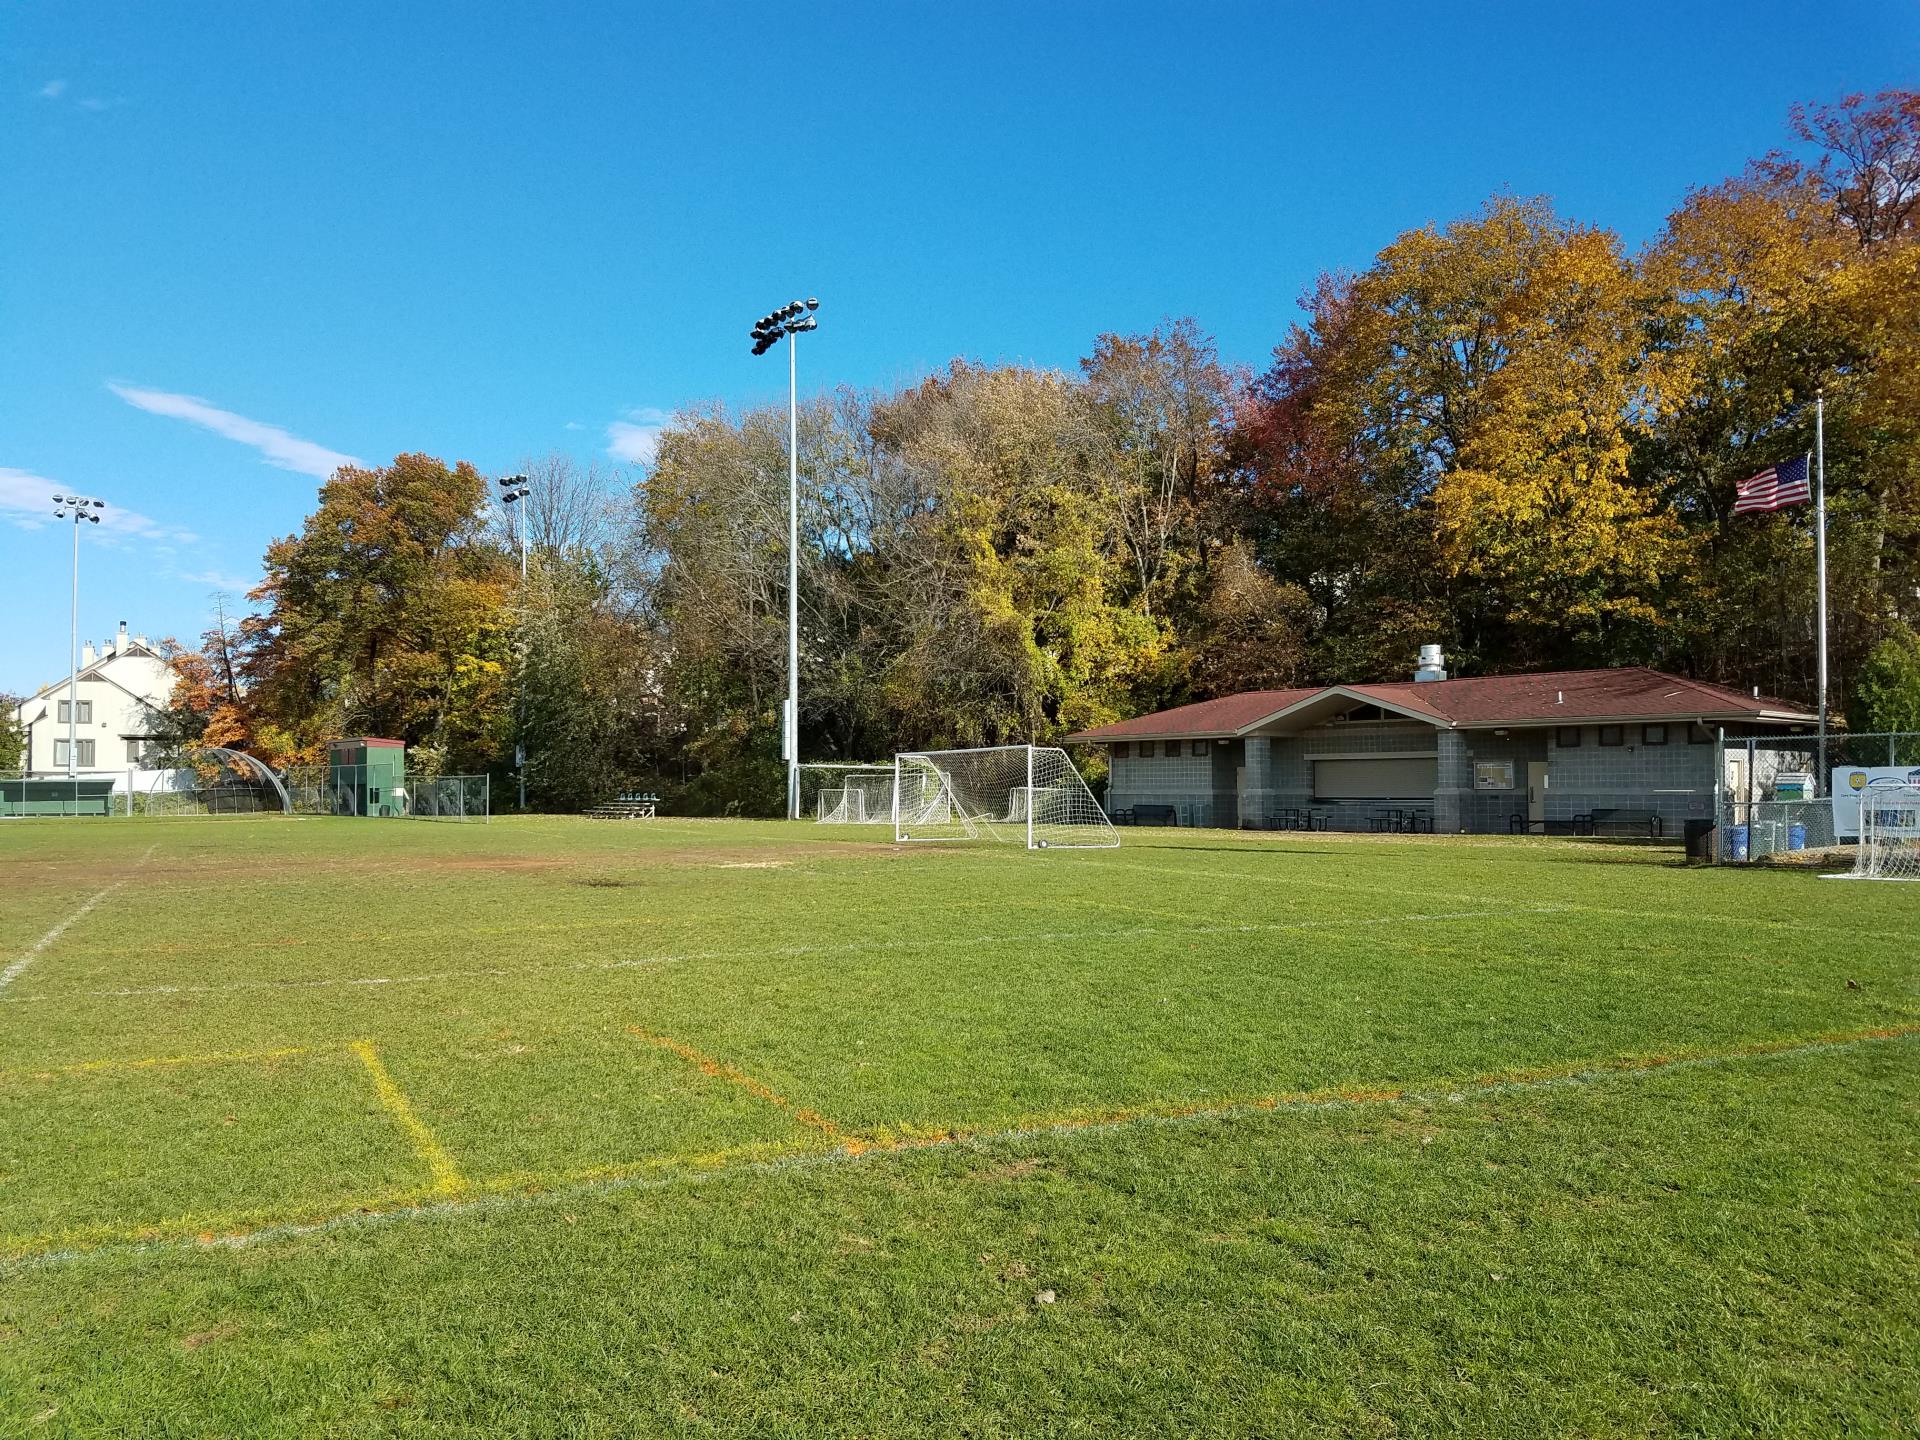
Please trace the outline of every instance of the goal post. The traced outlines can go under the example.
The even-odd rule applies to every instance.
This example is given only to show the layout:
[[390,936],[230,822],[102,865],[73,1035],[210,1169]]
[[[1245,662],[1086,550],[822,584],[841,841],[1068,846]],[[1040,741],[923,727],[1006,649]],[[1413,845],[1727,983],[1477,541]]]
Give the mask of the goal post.
[[1859,833],[1853,870],[1832,878],[1920,881],[1920,785],[1881,785],[1866,788],[1859,795]]
[[1065,752],[1055,747],[1018,745],[942,751],[904,752],[896,756],[892,809],[896,842],[917,843],[985,840],[1028,848],[1109,848],[1119,845],[1117,832]]
[[891,763],[841,762],[820,762],[800,765],[800,814],[823,824],[886,824],[891,821],[894,768]]

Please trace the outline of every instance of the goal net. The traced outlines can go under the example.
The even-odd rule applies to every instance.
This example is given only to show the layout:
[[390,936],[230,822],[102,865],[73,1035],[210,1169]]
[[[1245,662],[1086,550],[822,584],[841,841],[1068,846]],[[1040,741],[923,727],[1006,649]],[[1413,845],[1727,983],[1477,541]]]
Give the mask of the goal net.
[[1021,845],[1027,848],[1100,848],[1118,846],[1117,832],[1063,750],[1024,745],[899,754],[894,763],[893,823],[897,842],[986,841]]
[[892,819],[894,770],[891,764],[818,763],[800,765],[800,814],[810,815],[821,824],[890,824]]
[[1860,827],[1854,868],[1849,878],[1920,881],[1920,786],[1871,786],[1860,793]]

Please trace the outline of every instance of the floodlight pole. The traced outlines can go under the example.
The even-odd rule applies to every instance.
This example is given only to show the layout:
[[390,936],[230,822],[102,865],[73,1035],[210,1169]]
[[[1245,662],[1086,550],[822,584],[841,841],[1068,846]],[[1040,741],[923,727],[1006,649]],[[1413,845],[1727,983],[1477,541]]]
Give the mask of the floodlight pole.
[[79,528],[83,520],[98,525],[100,517],[97,512],[105,508],[104,501],[71,495],[55,495],[55,517],[67,519],[70,511],[73,526],[71,584],[69,710],[69,744],[67,772],[69,780],[76,778],[77,753],[78,594]]
[[72,591],[70,625],[70,677],[68,701],[69,715],[69,743],[67,773],[70,780],[76,778],[77,746],[77,685],[78,651],[77,626],[78,591],[79,529],[82,511],[76,506],[73,518],[71,583]]
[[784,336],[789,347],[789,411],[788,680],[782,723],[782,753],[787,765],[787,818],[799,819],[798,630],[798,532],[797,333],[817,328],[818,298],[801,301],[797,300],[759,319],[751,331],[754,355],[762,354]]
[[799,819],[798,692],[798,495],[797,468],[797,333],[790,329],[787,334],[790,366],[789,445],[789,481],[788,692],[786,709],[787,795],[788,819]]
[[515,756],[519,809],[523,814],[526,809],[526,789],[524,727],[525,664],[527,644],[525,622],[527,612],[525,592],[528,574],[528,530],[527,515],[531,484],[526,474],[516,474],[500,478],[497,482],[503,490],[503,503],[507,505],[510,513],[517,511],[521,586],[519,595],[520,633],[520,673],[515,705]]

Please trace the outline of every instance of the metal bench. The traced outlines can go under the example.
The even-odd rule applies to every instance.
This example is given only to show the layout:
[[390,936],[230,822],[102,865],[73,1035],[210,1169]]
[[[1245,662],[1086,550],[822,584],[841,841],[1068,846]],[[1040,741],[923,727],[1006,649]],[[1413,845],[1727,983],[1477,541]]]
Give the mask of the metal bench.
[[1662,821],[1657,812],[1647,809],[1617,808],[1595,808],[1587,818],[1589,834],[1597,836],[1663,838]]
[[1176,806],[1164,804],[1136,804],[1132,809],[1132,817],[1129,823],[1139,826],[1177,826],[1179,822]]

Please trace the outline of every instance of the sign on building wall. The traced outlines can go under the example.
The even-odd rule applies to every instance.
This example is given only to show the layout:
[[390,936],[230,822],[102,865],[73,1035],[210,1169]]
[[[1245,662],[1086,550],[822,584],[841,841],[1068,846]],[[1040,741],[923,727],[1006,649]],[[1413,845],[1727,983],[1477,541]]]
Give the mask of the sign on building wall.
[[1515,763],[1509,760],[1475,762],[1475,790],[1510,790],[1515,788]]
[[1830,793],[1833,809],[1833,830],[1836,838],[1858,838],[1862,795],[1876,787],[1901,786],[1920,786],[1920,767],[1899,766],[1889,767],[1843,767],[1833,768]]

